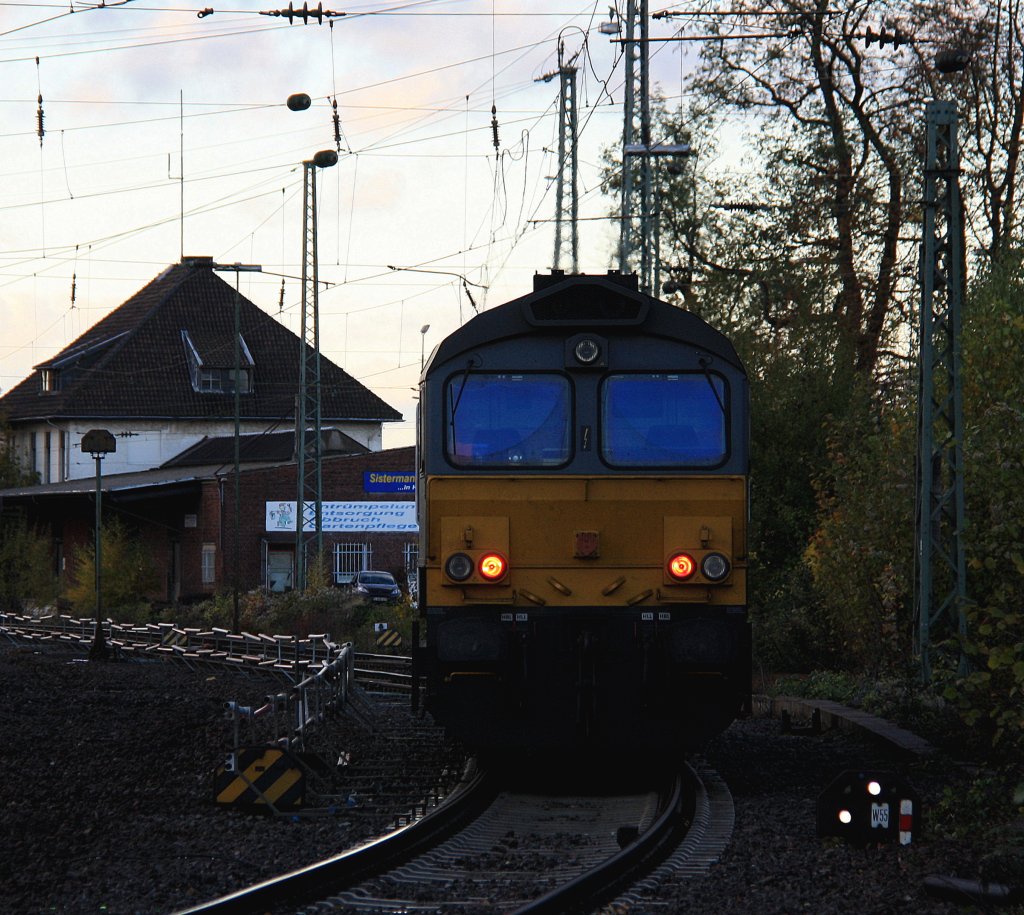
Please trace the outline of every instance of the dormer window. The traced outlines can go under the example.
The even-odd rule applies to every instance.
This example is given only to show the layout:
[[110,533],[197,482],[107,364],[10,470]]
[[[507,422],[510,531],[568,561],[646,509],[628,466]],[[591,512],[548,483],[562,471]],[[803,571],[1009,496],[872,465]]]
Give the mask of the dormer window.
[[[198,393],[231,394],[235,393],[236,379],[233,345],[230,337],[222,341],[198,340],[187,330],[181,330],[186,356],[186,360],[193,390]],[[239,334],[239,368],[237,374],[237,386],[240,394],[252,393],[254,362],[251,353],[243,338]]]
[[43,393],[54,393],[60,390],[60,374],[59,370],[51,368],[41,369],[41,389]]

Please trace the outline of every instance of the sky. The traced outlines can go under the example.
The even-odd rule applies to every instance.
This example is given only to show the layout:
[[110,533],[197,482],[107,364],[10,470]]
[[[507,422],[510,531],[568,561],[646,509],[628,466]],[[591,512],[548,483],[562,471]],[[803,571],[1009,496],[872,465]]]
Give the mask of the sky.
[[[422,353],[480,311],[532,291],[532,275],[552,268],[557,163],[558,97],[558,48],[579,67],[577,97],[579,125],[580,270],[595,273],[617,268],[615,200],[600,192],[601,149],[621,142],[624,68],[621,47],[598,29],[611,18],[608,0],[431,0],[326,2],[324,23],[264,15],[274,1],[228,0],[227,6],[189,6],[178,0],[0,1],[0,391],[7,391],[183,255],[262,267],[238,277],[242,293],[297,334],[301,326],[304,165],[320,149],[340,151],[339,164],[316,173],[321,352],[402,413],[406,421],[385,425],[385,448],[413,443],[415,394]],[[690,48],[670,41],[652,52],[652,75],[667,96],[678,95]],[[307,111],[291,111],[285,102],[298,92],[313,99]],[[676,25],[651,25],[651,35],[671,35]],[[493,145],[492,104],[498,121],[498,149]]]

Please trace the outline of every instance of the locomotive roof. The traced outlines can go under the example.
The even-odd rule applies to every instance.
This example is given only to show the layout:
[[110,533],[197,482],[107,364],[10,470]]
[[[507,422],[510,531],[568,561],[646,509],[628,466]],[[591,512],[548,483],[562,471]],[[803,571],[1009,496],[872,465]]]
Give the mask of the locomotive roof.
[[743,372],[743,366],[731,342],[721,333],[693,313],[638,291],[636,276],[611,273],[607,275],[537,275],[533,292],[479,314],[441,342],[432,357],[432,362],[444,362],[467,350],[493,341],[548,329],[553,333],[574,333],[587,330],[628,333],[632,327],[639,333],[660,335],[684,341],[713,355]]

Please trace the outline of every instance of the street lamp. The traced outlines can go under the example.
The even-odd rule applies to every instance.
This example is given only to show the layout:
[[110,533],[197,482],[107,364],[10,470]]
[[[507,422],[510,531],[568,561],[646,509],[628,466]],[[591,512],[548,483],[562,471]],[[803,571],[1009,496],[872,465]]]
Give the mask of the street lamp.
[[102,615],[101,584],[101,534],[102,512],[101,461],[105,454],[116,452],[116,439],[108,430],[94,429],[84,434],[81,444],[82,450],[91,454],[95,460],[96,474],[94,563],[95,567],[95,589],[96,611],[94,639],[89,656],[91,660],[107,660],[108,652],[101,624]]
[[424,366],[425,344],[425,335],[430,328],[430,324],[425,324],[420,328],[421,338],[421,374]]

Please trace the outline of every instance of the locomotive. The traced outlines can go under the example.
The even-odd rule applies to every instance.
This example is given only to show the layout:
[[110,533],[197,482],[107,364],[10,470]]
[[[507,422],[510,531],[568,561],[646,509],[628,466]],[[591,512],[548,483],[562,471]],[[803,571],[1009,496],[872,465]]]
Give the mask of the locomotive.
[[640,292],[633,275],[563,275],[535,275],[534,292],[479,314],[438,344],[421,374],[417,425],[418,599],[424,641],[413,649],[427,710],[453,735],[479,751],[628,749],[632,752],[697,749],[750,707],[751,659],[746,600],[748,496],[749,394],[745,370],[728,339],[692,313]]

